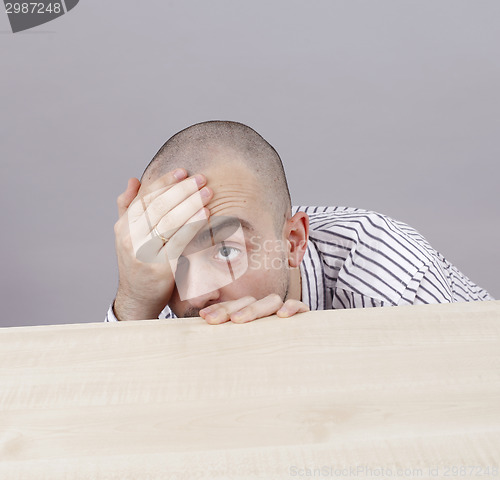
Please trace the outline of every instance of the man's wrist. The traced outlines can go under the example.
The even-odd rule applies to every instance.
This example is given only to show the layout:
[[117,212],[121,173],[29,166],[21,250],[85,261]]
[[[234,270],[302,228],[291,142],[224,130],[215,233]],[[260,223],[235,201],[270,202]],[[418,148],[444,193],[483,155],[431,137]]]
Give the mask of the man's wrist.
[[112,305],[111,306],[111,313],[115,316],[113,317],[117,320],[115,321],[120,321],[120,320],[117,314],[116,315],[115,306],[115,301],[117,300],[113,301]]
[[139,302],[129,297],[118,292],[116,297],[112,305],[112,310],[115,316],[118,321],[140,320],[147,319],[157,319],[163,308],[159,306],[152,306],[150,302]]

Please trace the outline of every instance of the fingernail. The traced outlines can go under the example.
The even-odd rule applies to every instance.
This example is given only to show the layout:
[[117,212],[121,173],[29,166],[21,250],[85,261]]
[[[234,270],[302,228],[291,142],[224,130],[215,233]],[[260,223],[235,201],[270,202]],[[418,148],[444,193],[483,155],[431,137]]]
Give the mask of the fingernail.
[[240,320],[244,318],[244,313],[240,312],[237,312],[232,315],[231,314],[231,319],[234,320]]
[[216,312],[212,313],[211,313],[207,315],[206,315],[205,319],[211,321],[215,321],[219,318],[219,314]]
[[210,197],[211,193],[209,188],[208,187],[204,187],[200,192],[200,193],[203,198],[207,198]]
[[179,181],[185,178],[186,174],[185,170],[180,169],[176,169],[173,174],[174,178]]
[[205,178],[201,175],[195,175],[194,178],[196,182],[199,187],[205,184]]

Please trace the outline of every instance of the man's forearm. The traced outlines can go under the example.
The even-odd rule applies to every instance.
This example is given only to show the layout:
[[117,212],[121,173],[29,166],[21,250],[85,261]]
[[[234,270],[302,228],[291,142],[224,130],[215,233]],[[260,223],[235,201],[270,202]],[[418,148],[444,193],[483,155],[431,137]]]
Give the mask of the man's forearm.
[[143,301],[142,302],[122,294],[118,291],[116,298],[112,306],[113,312],[118,321],[153,319],[158,318],[165,305],[152,305],[151,302]]

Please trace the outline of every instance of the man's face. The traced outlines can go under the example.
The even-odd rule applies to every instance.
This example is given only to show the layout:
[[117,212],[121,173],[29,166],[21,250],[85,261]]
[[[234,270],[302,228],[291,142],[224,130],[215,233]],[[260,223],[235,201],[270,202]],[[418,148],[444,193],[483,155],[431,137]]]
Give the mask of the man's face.
[[251,170],[241,162],[235,161],[234,154],[219,151],[212,167],[202,172],[207,178],[207,183],[215,194],[207,207],[210,211],[209,225],[201,229],[200,234],[185,251],[184,262],[179,262],[176,277],[182,278],[176,285],[169,306],[178,317],[199,316],[199,310],[213,304],[250,296],[260,299],[272,293],[278,293],[284,300],[288,291],[290,277],[287,252],[287,242],[283,235],[277,238],[272,210],[267,203],[268,196],[264,197],[261,187]]

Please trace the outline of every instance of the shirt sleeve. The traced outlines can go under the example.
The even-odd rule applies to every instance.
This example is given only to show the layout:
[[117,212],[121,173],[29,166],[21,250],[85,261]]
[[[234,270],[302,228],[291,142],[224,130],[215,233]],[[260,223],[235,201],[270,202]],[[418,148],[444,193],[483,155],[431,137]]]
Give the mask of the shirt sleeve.
[[481,301],[494,299],[485,290],[475,284],[437,252],[435,260],[419,270],[409,283],[406,288],[398,304],[399,305],[406,305],[442,303],[472,301]]
[[335,288],[332,308],[363,308],[389,306],[448,303],[466,301],[494,300],[486,291],[475,285],[462,275],[453,275],[454,271],[451,266],[447,269],[447,264],[443,264],[438,260],[421,267],[410,280],[406,286],[399,301],[395,304],[347,289]]
[[431,264],[425,265],[418,270],[406,287],[397,305],[435,304],[436,303],[448,303],[453,302],[453,294],[452,289],[446,277],[445,273],[437,262],[432,262]]
[[332,308],[335,309],[360,308],[364,308],[381,307],[391,305],[391,304],[364,294],[358,293],[347,289],[335,288],[332,303]]
[[453,302],[453,293],[445,272],[437,262],[429,264],[424,265],[416,272],[407,284],[398,302],[396,303],[381,300],[359,292],[354,292],[348,289],[335,289],[333,301],[333,308],[363,308],[402,305],[408,305],[438,303],[446,303]]
[[[114,302],[109,306],[109,308],[105,317],[105,322],[117,322],[119,321],[116,317],[113,310],[113,306]],[[177,318],[176,316],[171,310],[168,306],[166,306],[159,316],[160,320],[162,318],[170,319],[168,318]]]
[[113,306],[114,301],[109,307],[109,308],[105,317],[105,322],[117,322],[118,320],[114,314],[113,307]]

